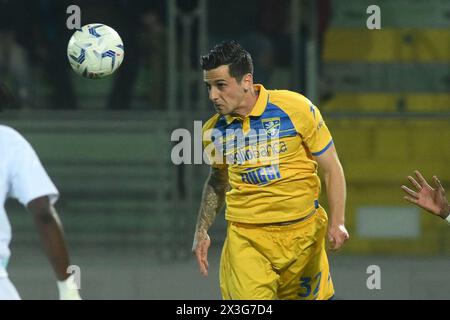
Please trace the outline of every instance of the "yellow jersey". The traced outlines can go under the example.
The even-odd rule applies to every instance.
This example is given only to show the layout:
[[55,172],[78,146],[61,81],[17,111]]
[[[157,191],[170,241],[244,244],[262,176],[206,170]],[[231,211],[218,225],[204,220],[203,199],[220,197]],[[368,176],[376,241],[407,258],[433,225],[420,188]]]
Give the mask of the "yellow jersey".
[[226,220],[244,223],[269,223],[289,221],[305,217],[317,208],[321,185],[317,172],[317,162],[312,158],[325,152],[334,142],[318,108],[302,95],[288,90],[267,90],[261,85],[255,85],[255,90],[259,92],[259,97],[250,114],[242,118],[233,116],[216,114],[205,123],[202,130],[204,150],[212,166],[228,170],[230,189],[226,195]]

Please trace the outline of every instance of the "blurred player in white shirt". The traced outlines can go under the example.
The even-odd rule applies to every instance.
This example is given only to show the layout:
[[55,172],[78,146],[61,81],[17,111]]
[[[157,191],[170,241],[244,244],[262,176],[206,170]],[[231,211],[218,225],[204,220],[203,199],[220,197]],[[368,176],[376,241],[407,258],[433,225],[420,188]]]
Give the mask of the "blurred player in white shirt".
[[[9,245],[11,240],[11,226],[5,211],[4,204],[7,198],[15,198],[32,213],[33,219],[45,251],[56,275],[60,299],[76,300],[80,299],[74,276],[67,273],[69,265],[69,257],[65,242],[61,223],[53,206],[59,196],[58,191],[47,174],[31,145],[14,129],[0,125],[0,300],[21,299],[16,289],[9,279],[6,269],[10,255]],[[0,106],[5,103],[0,94]]]

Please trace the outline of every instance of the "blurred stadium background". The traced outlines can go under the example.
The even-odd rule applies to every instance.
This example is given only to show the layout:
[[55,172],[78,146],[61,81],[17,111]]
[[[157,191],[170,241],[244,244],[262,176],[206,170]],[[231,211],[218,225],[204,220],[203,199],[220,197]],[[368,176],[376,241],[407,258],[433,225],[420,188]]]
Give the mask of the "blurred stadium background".
[[[443,0],[317,0],[247,0],[87,1],[16,1],[0,0],[0,79],[10,87],[17,97],[16,104],[0,114],[0,122],[18,129],[33,145],[61,192],[57,207],[65,227],[73,262],[81,267],[82,294],[85,299],[221,299],[218,284],[218,259],[225,232],[223,216],[219,216],[212,230],[211,274],[209,279],[201,279],[190,251],[203,182],[209,168],[205,165],[174,166],[170,160],[172,131],[176,128],[192,129],[194,120],[206,120],[211,114],[197,58],[218,41],[237,39],[254,55],[256,80],[269,88],[288,88],[305,94],[321,109],[332,133],[346,173],[348,188],[347,224],[351,237],[344,250],[330,256],[338,299],[450,299],[450,229],[445,223],[405,203],[400,186],[415,169],[420,169],[427,178],[437,174],[450,194],[450,2]],[[97,82],[75,76],[66,60],[66,46],[72,32],[66,28],[66,7],[71,4],[80,5],[82,24],[102,22],[116,29],[122,37],[126,50],[124,63],[114,76]],[[16,202],[8,202],[7,207],[13,227],[12,257],[9,268],[10,276],[24,299],[56,299],[56,287],[51,269],[44,256],[30,218]],[[366,8],[374,3],[381,8],[381,30],[368,30]],[[366,268],[377,264],[381,269],[381,290],[368,290]]]

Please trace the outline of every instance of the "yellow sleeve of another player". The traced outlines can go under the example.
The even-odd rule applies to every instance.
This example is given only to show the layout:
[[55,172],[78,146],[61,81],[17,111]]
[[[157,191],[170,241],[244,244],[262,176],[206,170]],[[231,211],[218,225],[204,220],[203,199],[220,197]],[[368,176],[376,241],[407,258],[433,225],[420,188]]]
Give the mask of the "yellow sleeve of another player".
[[223,169],[227,167],[225,159],[221,150],[218,150],[215,143],[213,142],[217,139],[221,140],[222,137],[220,131],[214,128],[220,116],[216,115],[211,118],[203,125],[202,132],[203,154],[204,160],[211,166],[219,169]]
[[313,156],[317,156],[326,151],[333,143],[331,134],[323,119],[319,109],[314,105],[307,98],[302,96],[302,98],[297,100],[299,104],[295,106],[295,110],[291,118],[297,131],[302,137],[305,143],[309,149]]

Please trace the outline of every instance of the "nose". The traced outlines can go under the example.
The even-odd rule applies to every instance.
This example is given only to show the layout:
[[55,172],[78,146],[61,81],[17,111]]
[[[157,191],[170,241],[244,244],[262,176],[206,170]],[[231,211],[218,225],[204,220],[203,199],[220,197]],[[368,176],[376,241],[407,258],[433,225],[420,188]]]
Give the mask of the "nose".
[[213,102],[217,102],[219,97],[218,98],[219,94],[218,96],[218,90],[213,86],[212,86],[209,91],[209,99]]

